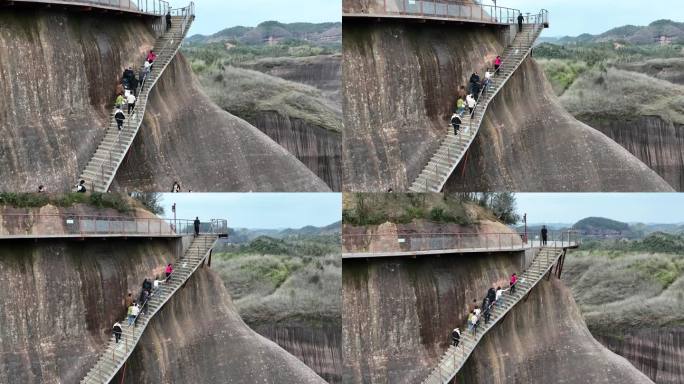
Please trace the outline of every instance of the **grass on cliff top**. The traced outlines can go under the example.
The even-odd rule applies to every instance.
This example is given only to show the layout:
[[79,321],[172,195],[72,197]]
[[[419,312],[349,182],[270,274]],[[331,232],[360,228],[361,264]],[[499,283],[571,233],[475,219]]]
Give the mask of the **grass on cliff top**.
[[[213,268],[218,272],[244,320],[251,325],[282,323],[303,323],[312,325],[341,321],[341,258],[339,242],[339,236],[332,237],[326,236],[319,237],[313,236],[308,239],[255,239],[252,246],[240,247],[236,250],[228,248],[214,254]],[[259,241],[277,242],[278,246],[264,248]]]
[[516,212],[516,204],[514,195],[510,193],[474,193],[452,194],[419,194],[369,193],[348,193],[343,195],[343,210],[342,214],[343,224],[358,226],[377,225],[387,222],[399,224],[407,224],[417,220],[425,220],[437,223],[468,225],[477,224],[480,220],[499,221],[506,224],[513,224],[520,220]]
[[642,74],[611,68],[600,69],[594,68],[583,72],[561,97],[561,101],[564,107],[575,116],[585,114],[627,117],[638,116],[658,116],[666,121],[684,124],[684,86],[677,85]]
[[47,205],[52,205],[65,208],[71,207],[77,204],[86,204],[101,209],[114,209],[120,212],[129,212],[134,208],[130,200],[125,195],[113,194],[106,194],[94,192],[89,194],[73,193],[55,195],[42,193],[0,193],[0,205],[18,208],[40,208]]
[[213,101],[227,111],[250,122],[254,122],[258,115],[267,112],[275,112],[282,116],[300,119],[310,125],[318,126],[336,132],[342,132],[342,116],[331,103],[323,95],[319,90],[313,87],[289,81],[253,70],[221,66],[200,73],[200,82]]
[[563,273],[563,280],[570,285],[575,299],[579,304],[589,328],[594,332],[605,335],[619,335],[624,331],[632,329],[666,327],[684,324],[684,253],[657,253],[633,251],[621,251],[613,249],[594,249],[573,252],[567,257]]

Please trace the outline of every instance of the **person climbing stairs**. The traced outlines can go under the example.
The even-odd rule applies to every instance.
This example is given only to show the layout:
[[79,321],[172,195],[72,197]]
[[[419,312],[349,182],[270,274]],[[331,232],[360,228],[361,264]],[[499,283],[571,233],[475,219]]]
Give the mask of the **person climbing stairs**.
[[511,45],[507,47],[501,56],[503,59],[502,64],[498,71],[494,73],[487,91],[483,94],[481,93],[472,116],[466,114],[461,125],[461,130],[458,136],[454,136],[450,129],[442,141],[439,148],[409,188],[410,192],[441,192],[447,181],[464,157],[467,151],[477,135],[481,124],[487,111],[488,104],[495,97],[515,71],[530,53],[534,43],[544,29],[544,25],[542,21],[547,19],[541,16],[535,19],[540,23],[523,25],[521,32],[517,33]]
[[[156,41],[153,49],[157,56],[151,71],[139,88],[135,108],[132,114],[126,118],[122,129],[118,131],[117,124],[112,113],[109,125],[99,145],[83,170],[79,179],[85,180],[88,189],[93,192],[107,192],[123,159],[130,148],[138,132],[143,120],[150,92],[174,57],[179,49],[194,18],[193,14],[183,8],[180,13],[184,16],[172,16],[172,27],[167,31]],[[192,2],[186,9],[194,9]],[[141,62],[145,59],[141,57]]]
[[199,267],[203,265],[218,239],[218,235],[209,235],[199,234],[193,241],[180,260],[176,261],[173,272],[167,281],[159,286],[146,303],[140,303],[142,308],[146,306],[146,311],[140,313],[135,322],[135,326],[123,326],[121,337],[117,344],[114,334],[110,339],[107,346],[96,363],[81,381],[81,383],[93,384],[97,383],[101,384],[108,383],[122,367],[134,350],[150,321],[159,311],[188,280]]
[[529,267],[523,274],[518,276],[515,293],[506,292],[499,299],[491,312],[491,317],[488,323],[481,321],[475,334],[468,331],[461,332],[460,341],[457,347],[451,345],[445,352],[437,365],[423,382],[423,384],[447,384],[453,379],[465,363],[485,334],[492,328],[518,303],[547,275],[565,252],[565,248],[545,247],[539,250]]

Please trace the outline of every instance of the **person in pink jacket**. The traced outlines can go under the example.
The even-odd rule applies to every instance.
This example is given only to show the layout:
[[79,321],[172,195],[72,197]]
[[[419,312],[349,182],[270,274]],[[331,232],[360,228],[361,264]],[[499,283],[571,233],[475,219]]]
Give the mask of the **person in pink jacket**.
[[166,277],[167,280],[173,272],[173,266],[170,262],[166,267],[165,271]]
[[513,273],[510,279],[510,293],[513,294],[515,293],[515,287],[517,283],[517,275],[514,273]]
[[494,62],[495,71],[497,71],[500,67],[502,63],[502,60],[500,56],[497,56]]

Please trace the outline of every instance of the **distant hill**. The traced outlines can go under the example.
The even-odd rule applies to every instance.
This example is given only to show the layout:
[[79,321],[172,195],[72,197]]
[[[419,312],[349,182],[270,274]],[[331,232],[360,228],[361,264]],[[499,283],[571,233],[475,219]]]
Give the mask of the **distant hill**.
[[251,241],[260,237],[267,237],[277,239],[333,235],[341,233],[341,221],[339,221],[323,227],[307,226],[297,229],[288,228],[286,229],[258,229],[236,228],[230,228],[228,237],[225,242],[238,244],[251,242]]
[[598,217],[589,217],[579,221],[573,225],[573,229],[588,232],[627,232],[630,228],[629,224],[617,221],[610,219]]
[[545,38],[543,42],[561,45],[568,45],[590,43],[613,42],[622,42],[637,45],[659,43],[684,44],[684,23],[677,22],[670,20],[659,20],[653,22],[647,26],[640,26],[628,25],[615,28],[598,35],[584,34],[574,37],[567,36],[558,38]]
[[341,44],[342,40],[342,24],[338,22],[322,23],[294,23],[286,24],[275,21],[267,21],[260,24],[256,27],[247,27],[241,26],[228,28],[211,35],[194,35],[186,39],[186,42],[191,45],[198,45],[221,42],[232,43],[238,43],[246,45],[265,45],[295,40],[296,41],[304,41],[316,45],[332,45]]

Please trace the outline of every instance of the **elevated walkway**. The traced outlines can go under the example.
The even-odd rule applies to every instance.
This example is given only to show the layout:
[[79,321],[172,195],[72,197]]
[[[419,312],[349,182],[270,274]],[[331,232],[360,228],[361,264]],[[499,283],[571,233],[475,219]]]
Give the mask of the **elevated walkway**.
[[[422,384],[446,384],[452,381],[487,332],[498,324],[512,308],[527,296],[532,289],[548,274],[557,263],[561,266],[565,253],[565,249],[546,247],[540,250],[527,270],[519,276],[515,294],[504,293],[492,312],[489,324],[484,324],[484,320],[480,321],[475,334],[462,327],[461,339],[458,347],[450,346],[436,366]],[[451,329],[445,331],[445,335],[450,333]],[[558,275],[561,270],[557,267]]]
[[[150,218],[141,218],[125,216],[107,216],[56,214],[6,214],[0,216],[0,240],[39,239],[76,239],[99,238],[177,238],[194,234],[194,220]],[[209,222],[200,222],[200,233],[224,237],[228,234],[227,220],[221,219],[215,219]]]
[[548,242],[544,245],[538,240],[531,240],[525,241],[525,234],[517,233],[427,233],[343,235],[343,259],[365,259],[399,257],[412,257],[454,254],[481,253],[512,252],[532,250],[544,247],[563,249],[576,248],[580,245],[579,233],[574,231],[566,231],[564,232],[550,233]]
[[182,258],[174,263],[174,270],[170,278],[155,291],[147,303],[147,312],[138,316],[134,326],[128,326],[126,322],[121,322],[123,331],[121,339],[117,344],[112,336],[97,362],[80,382],[84,384],[102,384],[109,383],[123,366],[135,349],[143,333],[151,320],[172,297],[203,264],[219,237],[215,235],[201,235],[194,239]]
[[[106,130],[104,136],[92,157],[88,162],[79,179],[85,180],[87,188],[91,191],[100,192],[107,192],[125,156],[129,150],[142,124],[150,92],[153,88],[178,51],[194,18],[194,2],[187,7],[172,10],[172,28],[163,34],[155,43],[154,50],[158,55],[151,72],[140,86],[135,108],[131,115],[126,114],[126,118],[123,128],[119,132],[114,116],[115,108],[112,109],[109,126]],[[139,62],[143,63],[145,58],[141,57]]]
[[446,0],[435,0],[427,1],[417,0],[413,1],[405,0],[382,0],[372,9],[343,9],[343,19],[349,20],[358,19],[366,19],[412,21],[422,22],[433,21],[443,23],[448,22],[505,25],[516,23],[516,18],[521,12],[517,9]]
[[538,15],[526,19],[531,22],[523,25],[522,31],[517,34],[512,43],[502,54],[502,64],[498,70],[493,72],[492,80],[486,92],[482,90],[472,114],[465,116],[457,136],[453,132],[453,128],[449,126],[446,135],[437,151],[432,157],[422,171],[409,188],[413,192],[441,192],[447,181],[464,157],[477,135],[488,108],[490,102],[499,92],[517,69],[530,54],[534,43],[548,23],[548,13],[544,10]]
[[34,4],[46,6],[62,6],[75,7],[86,10],[91,9],[96,9],[129,13],[141,15],[156,16],[165,16],[171,9],[167,1],[159,0],[10,0],[6,3],[13,4]]

